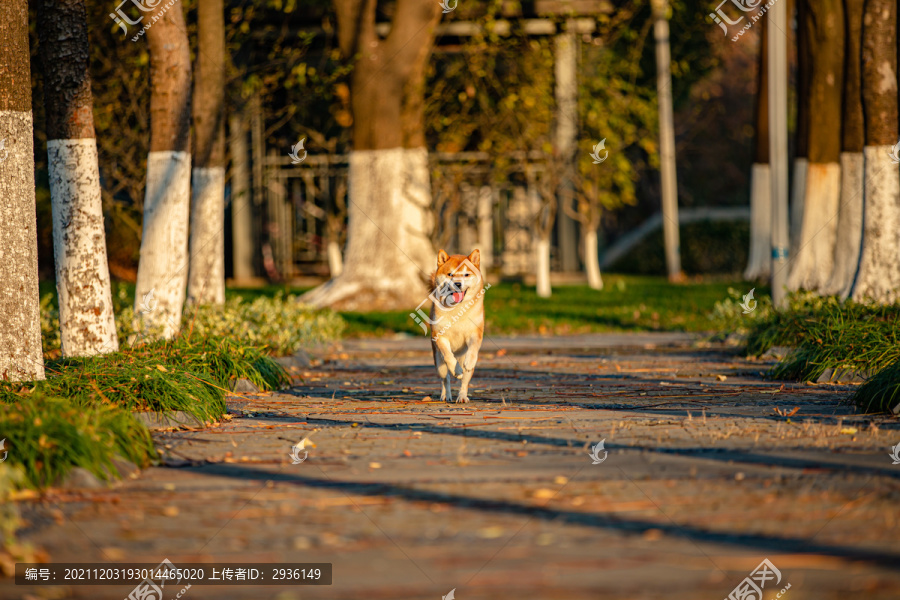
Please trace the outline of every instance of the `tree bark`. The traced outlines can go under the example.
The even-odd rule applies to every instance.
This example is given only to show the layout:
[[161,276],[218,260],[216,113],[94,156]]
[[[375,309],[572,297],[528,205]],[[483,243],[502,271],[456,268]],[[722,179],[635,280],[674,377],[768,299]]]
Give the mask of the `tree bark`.
[[834,265],[831,277],[823,292],[827,294],[836,294],[844,298],[849,295],[859,260],[862,235],[863,209],[863,180],[864,166],[863,151],[865,139],[861,86],[861,36],[864,0],[844,0],[845,59],[842,118],[841,186],[837,233],[834,254]]
[[87,356],[119,350],[113,309],[107,258],[98,157],[92,114],[93,103],[89,70],[89,46],[84,0],[40,0],[37,5],[39,48],[44,77],[43,93],[47,124],[48,165],[53,221],[53,236],[62,352],[63,356]]
[[664,216],[663,232],[668,278],[671,282],[681,281],[684,277],[681,267],[676,165],[671,68],[669,29],[667,0],[651,0],[654,23],[654,33],[656,46],[657,86],[659,113],[660,141],[661,209]]
[[900,299],[900,199],[900,172],[889,156],[898,136],[897,42],[896,0],[867,0],[864,9],[862,35],[862,92],[865,121],[863,235],[860,261],[850,295],[855,300],[891,303]]
[[756,120],[756,149],[751,173],[750,200],[751,212],[749,261],[744,273],[744,279],[767,279],[771,272],[771,188],[769,174],[768,58],[768,18],[763,18],[758,23],[760,30],[760,44],[757,79]]
[[39,307],[33,136],[33,121],[31,106],[30,55],[28,32],[28,6],[26,0],[7,0],[0,6],[0,316],[0,381],[27,381],[44,379]]
[[818,0],[805,3],[806,18],[801,24],[807,36],[809,53],[809,96],[800,99],[800,103],[816,109],[809,111],[808,126],[808,156],[809,162],[800,237],[786,286],[793,291],[799,289],[820,290],[827,285],[832,272],[834,251],[837,233],[837,220],[840,195],[840,164],[841,130],[836,125],[842,118],[843,72],[844,62],[844,36],[842,0]]
[[156,10],[150,20],[152,27],[146,30],[150,57],[151,96],[150,105],[151,127],[140,258],[135,295],[136,324],[144,333],[171,338],[179,331],[185,294],[188,266],[188,227],[190,208],[190,141],[191,69],[189,49],[181,3],[168,7],[164,5]]
[[433,44],[435,28],[441,15],[440,4],[429,0],[397,0],[390,32],[384,40],[375,33],[375,0],[335,0],[339,47],[345,59],[359,56],[350,78],[353,148],[349,155],[348,227],[343,269],[340,275],[302,297],[302,301],[315,306],[329,306],[349,310],[388,310],[417,305],[427,294],[425,282],[432,268],[434,251],[429,241],[430,175],[424,133],[424,98],[425,66]]
[[791,186],[790,217],[790,249],[789,256],[791,263],[799,252],[807,180],[810,113],[810,108],[804,99],[809,98],[810,88],[810,78],[809,73],[811,66],[809,43],[809,30],[803,25],[808,21],[807,10],[808,0],[796,0],[796,15],[798,26],[796,42],[797,59],[797,105],[795,141],[796,146]]
[[232,165],[231,186],[232,246],[233,250],[233,277],[236,282],[247,282],[254,276],[253,261],[253,211],[250,190],[249,151],[247,141],[247,129],[244,110],[230,117],[230,149]]
[[224,236],[225,150],[224,131],[225,36],[224,25],[224,9],[222,0],[198,0],[198,45],[192,106],[194,130],[194,160],[192,178],[192,194],[190,240],[190,261],[187,296],[190,303],[201,304],[223,304],[225,297]]

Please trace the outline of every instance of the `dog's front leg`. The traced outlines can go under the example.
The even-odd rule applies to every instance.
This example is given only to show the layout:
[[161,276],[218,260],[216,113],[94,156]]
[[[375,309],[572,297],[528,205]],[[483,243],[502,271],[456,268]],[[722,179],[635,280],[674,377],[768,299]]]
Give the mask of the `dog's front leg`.
[[453,352],[449,342],[445,337],[440,337],[435,343],[440,351],[444,361],[451,374],[457,378],[462,378],[463,374],[463,368],[458,362]]
[[463,358],[463,375],[459,394],[455,403],[465,403],[469,402],[468,393],[468,386],[474,372],[478,357],[478,353],[480,349],[481,339],[474,338],[467,340],[467,348],[465,356]]

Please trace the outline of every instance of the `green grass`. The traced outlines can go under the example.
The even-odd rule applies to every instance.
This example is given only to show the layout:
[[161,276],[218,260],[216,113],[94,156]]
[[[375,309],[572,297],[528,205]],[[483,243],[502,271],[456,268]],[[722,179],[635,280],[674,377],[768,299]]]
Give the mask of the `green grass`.
[[855,393],[851,399],[863,413],[890,412],[896,407],[900,406],[900,361],[897,361],[881,370],[863,384]]
[[146,428],[135,420],[129,413],[111,405],[86,405],[74,400],[50,396],[36,391],[18,396],[13,402],[0,403],[0,429],[5,437],[9,466],[21,466],[29,486],[39,488],[56,484],[75,467],[82,467],[104,480],[119,476],[112,460],[118,456],[145,467],[156,455],[154,445]]
[[[533,334],[554,335],[601,332],[640,331],[710,331],[730,326],[733,316],[710,316],[718,303],[733,296],[732,286],[749,291],[751,284],[727,280],[671,284],[664,277],[604,275],[604,290],[596,291],[584,285],[555,286],[551,298],[538,298],[534,287],[513,283],[494,284],[485,294],[486,330],[491,335]],[[345,333],[349,336],[367,337],[403,332],[415,335],[425,335],[406,310],[374,313],[339,313],[347,324]],[[764,296],[765,290],[760,286],[757,296]]]
[[45,366],[48,379],[27,384],[0,382],[0,403],[15,403],[23,392],[35,392],[67,398],[75,404],[87,407],[108,404],[131,410],[164,412],[181,411],[189,413],[202,422],[220,418],[225,412],[224,396],[232,379],[247,378],[263,390],[279,388],[289,384],[291,380],[282,367],[260,349],[243,345],[230,338],[206,336],[183,336],[170,341],[160,341],[124,348],[121,352],[78,358],[60,358],[47,360]]
[[874,374],[900,359],[900,305],[864,305],[849,301],[842,303],[835,297],[818,297],[812,294],[796,294],[791,297],[789,310],[770,313],[767,318],[754,325],[747,339],[747,354],[757,356],[774,346],[787,346],[793,349],[773,370],[771,374],[774,378],[816,381],[827,369],[849,369]]

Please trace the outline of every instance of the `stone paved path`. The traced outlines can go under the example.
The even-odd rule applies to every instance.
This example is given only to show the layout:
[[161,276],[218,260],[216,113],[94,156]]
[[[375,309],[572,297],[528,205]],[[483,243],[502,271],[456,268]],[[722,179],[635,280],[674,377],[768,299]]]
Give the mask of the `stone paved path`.
[[[887,454],[900,440],[898,420],[858,417],[843,401],[853,389],[845,386],[784,384],[761,378],[769,363],[745,361],[729,349],[705,346],[682,334],[624,334],[545,339],[492,339],[485,342],[467,405],[443,405],[427,339],[353,341],[315,355],[313,365],[293,370],[303,381],[286,393],[231,399],[232,420],[203,430],[159,432],[169,468],[155,467],[113,489],[55,492],[47,501],[24,506],[28,540],[48,550],[53,561],[217,562],[332,562],[335,582],[329,587],[192,587],[184,598],[309,599],[439,599],[453,588],[457,599],[723,599],[765,558],[781,572],[781,583],[767,582],[765,598],[791,599],[895,599],[900,597],[900,469]],[[129,587],[73,587],[49,590],[32,597],[125,598]],[[302,464],[290,464],[289,447],[307,435],[315,444]],[[589,448],[605,439],[605,461],[593,465]],[[24,590],[0,581],[0,598],[23,597]]]

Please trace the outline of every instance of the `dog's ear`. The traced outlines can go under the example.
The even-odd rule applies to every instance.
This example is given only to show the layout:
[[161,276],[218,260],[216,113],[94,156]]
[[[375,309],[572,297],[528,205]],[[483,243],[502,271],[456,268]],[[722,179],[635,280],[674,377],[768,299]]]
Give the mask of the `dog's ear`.
[[476,249],[468,256],[468,260],[476,266],[474,267],[480,268],[480,249]]
[[438,254],[437,261],[437,266],[439,267],[445,263],[449,258],[449,255],[442,249],[441,249]]

